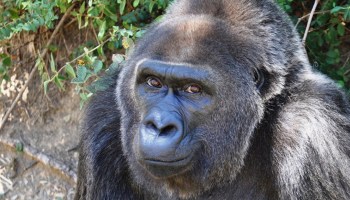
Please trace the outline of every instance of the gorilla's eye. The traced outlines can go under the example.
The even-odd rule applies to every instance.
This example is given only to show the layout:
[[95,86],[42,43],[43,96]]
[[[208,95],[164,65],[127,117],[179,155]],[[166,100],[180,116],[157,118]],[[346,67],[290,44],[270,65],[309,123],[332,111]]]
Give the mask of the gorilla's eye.
[[184,91],[188,93],[194,94],[199,93],[201,93],[202,89],[199,85],[195,84],[189,84],[191,85],[187,85],[184,87]]
[[161,88],[163,86],[161,82],[158,78],[154,77],[148,77],[146,80],[148,85],[152,87]]

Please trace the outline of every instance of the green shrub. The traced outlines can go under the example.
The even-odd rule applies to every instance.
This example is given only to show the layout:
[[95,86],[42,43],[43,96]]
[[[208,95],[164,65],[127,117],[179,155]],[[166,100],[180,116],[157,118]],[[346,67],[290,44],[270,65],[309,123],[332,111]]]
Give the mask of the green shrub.
[[[309,56],[310,62],[321,71],[337,81],[339,85],[349,90],[350,88],[350,64],[349,60],[350,54],[350,25],[350,2],[334,0],[326,0],[319,3],[312,21],[310,30],[309,30],[305,46]],[[288,0],[277,0],[283,9],[284,8],[294,21],[300,34],[303,35],[305,30],[306,24],[308,19],[306,15],[311,11],[314,1]],[[301,22],[297,20],[305,16]]]

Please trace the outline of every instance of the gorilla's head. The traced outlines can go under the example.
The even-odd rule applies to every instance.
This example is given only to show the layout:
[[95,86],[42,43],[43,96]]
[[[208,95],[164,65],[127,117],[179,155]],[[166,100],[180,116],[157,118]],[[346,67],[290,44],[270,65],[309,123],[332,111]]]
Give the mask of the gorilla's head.
[[[122,121],[121,125],[123,149],[134,179],[142,186],[154,192],[161,190],[187,197],[203,192],[215,186],[232,181],[244,164],[251,137],[264,114],[264,104],[282,89],[284,72],[278,58],[285,56],[285,52],[279,52],[279,44],[272,45],[270,40],[283,40],[277,36],[265,33],[275,28],[262,16],[256,15],[251,19],[239,12],[236,17],[225,21],[219,17],[196,13],[172,16],[171,10],[163,21],[152,26],[130,55],[120,75],[116,93]],[[246,18],[243,24],[240,18]],[[277,48],[273,52],[270,48]]]

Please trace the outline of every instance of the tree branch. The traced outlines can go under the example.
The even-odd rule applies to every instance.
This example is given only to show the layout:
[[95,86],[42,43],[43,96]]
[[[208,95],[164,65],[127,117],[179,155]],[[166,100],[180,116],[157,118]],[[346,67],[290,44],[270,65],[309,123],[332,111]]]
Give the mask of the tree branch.
[[[27,144],[24,144],[24,148],[23,152],[27,155],[44,164],[45,165],[50,167],[51,169],[56,170],[59,172],[73,184],[77,183],[77,175],[75,171],[69,167],[64,163],[55,159],[52,157],[43,153],[35,148],[34,148]],[[9,147],[14,148],[15,148],[16,144],[23,143],[18,140],[16,140],[0,138],[0,143]]]
[[311,13],[310,13],[306,29],[305,30],[304,36],[302,40],[302,42],[305,46],[305,40],[306,42],[307,35],[309,31],[313,15],[314,15],[317,5],[319,2],[319,0],[315,0]]

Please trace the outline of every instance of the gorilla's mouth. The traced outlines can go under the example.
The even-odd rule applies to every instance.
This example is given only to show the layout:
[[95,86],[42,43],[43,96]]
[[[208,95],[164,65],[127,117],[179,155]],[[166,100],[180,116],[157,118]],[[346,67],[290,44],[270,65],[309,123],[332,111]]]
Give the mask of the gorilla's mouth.
[[156,178],[167,178],[178,175],[186,171],[190,167],[192,158],[192,154],[188,154],[190,155],[172,160],[163,160],[148,158],[143,159],[141,163],[144,168],[153,176]]
[[144,161],[148,163],[152,163],[157,164],[157,163],[162,164],[178,165],[184,162],[185,161],[187,161],[191,156],[189,155],[187,156],[186,156],[182,158],[180,158],[173,160],[168,161],[168,160],[151,159],[145,158]]

